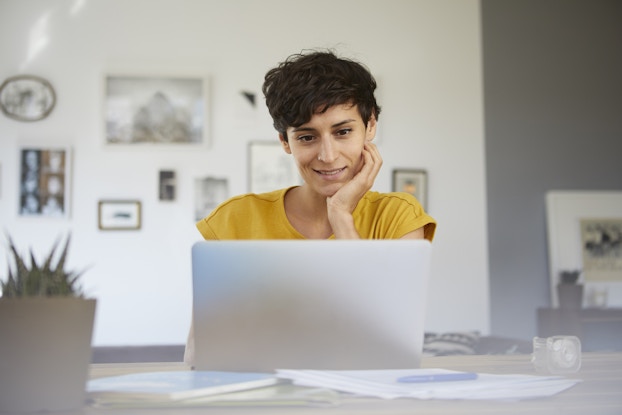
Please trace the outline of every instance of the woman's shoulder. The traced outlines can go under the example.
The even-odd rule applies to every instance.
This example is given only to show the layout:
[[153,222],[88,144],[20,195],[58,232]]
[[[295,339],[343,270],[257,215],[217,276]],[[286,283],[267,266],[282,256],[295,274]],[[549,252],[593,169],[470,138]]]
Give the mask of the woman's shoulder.
[[235,204],[251,204],[265,202],[270,203],[278,201],[283,199],[286,189],[281,189],[273,191],[262,193],[247,193],[234,196],[224,202],[219,206],[223,206]]
[[390,204],[394,203],[399,204],[404,203],[414,205],[420,205],[419,201],[411,194],[404,192],[393,192],[383,193],[375,191],[369,191],[365,194],[363,199],[370,203],[386,203]]

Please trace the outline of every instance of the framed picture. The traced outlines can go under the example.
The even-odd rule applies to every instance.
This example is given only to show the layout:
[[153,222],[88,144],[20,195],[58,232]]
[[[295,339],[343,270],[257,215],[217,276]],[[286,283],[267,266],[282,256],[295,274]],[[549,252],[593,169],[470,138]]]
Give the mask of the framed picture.
[[181,77],[108,75],[105,79],[105,135],[106,143],[112,145],[160,145],[164,144],[189,145],[197,145],[206,144],[206,133],[209,129],[207,123],[208,81],[202,77]]
[[622,227],[622,191],[551,191],[546,194],[546,213],[549,271],[551,303],[552,307],[558,307],[557,288],[560,272],[566,270],[581,270],[580,282],[585,286],[583,304],[589,307],[622,307],[622,264],[620,243]]
[[392,173],[392,192],[404,192],[413,195],[421,204],[426,211],[427,209],[427,174],[426,170],[420,169],[394,169]]
[[105,200],[98,203],[98,226],[100,230],[137,230],[141,228],[141,202],[134,200]]
[[253,193],[262,193],[301,184],[302,180],[299,175],[293,157],[284,151],[280,142],[276,139],[273,141],[258,141],[249,143],[249,191]]
[[40,77],[29,75],[19,75],[6,79],[0,86],[0,108],[7,117],[20,121],[24,121],[28,122],[41,120],[45,118],[50,114],[54,107],[56,102],[56,94],[52,85],[46,80]]
[[175,200],[176,192],[176,175],[175,171],[171,170],[159,170],[159,200],[164,201],[171,201]]
[[48,146],[44,147],[32,146],[20,147],[19,204],[19,216],[54,217],[69,217],[71,171],[71,150],[67,147],[56,147]]
[[619,217],[615,218],[580,218],[581,236],[581,242],[583,262],[583,275],[586,282],[593,281],[611,281],[622,282],[622,210]]
[[205,177],[207,178],[199,178],[195,179],[195,215],[194,220],[198,221],[206,216],[221,203],[225,201],[229,196],[228,180],[224,178]]

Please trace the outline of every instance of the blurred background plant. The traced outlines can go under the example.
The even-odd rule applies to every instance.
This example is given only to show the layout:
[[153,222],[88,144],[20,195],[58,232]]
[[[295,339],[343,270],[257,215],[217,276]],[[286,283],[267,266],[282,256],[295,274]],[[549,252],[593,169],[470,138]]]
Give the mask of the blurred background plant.
[[83,291],[77,282],[84,271],[76,272],[64,270],[70,242],[70,235],[68,235],[58,259],[54,264],[55,253],[61,241],[61,237],[56,241],[50,252],[41,263],[37,262],[33,250],[29,249],[29,264],[19,253],[11,237],[7,235],[9,246],[9,251],[14,263],[14,270],[9,261],[8,276],[5,281],[0,281],[3,298],[30,297],[36,296],[49,297],[68,296],[83,297]]

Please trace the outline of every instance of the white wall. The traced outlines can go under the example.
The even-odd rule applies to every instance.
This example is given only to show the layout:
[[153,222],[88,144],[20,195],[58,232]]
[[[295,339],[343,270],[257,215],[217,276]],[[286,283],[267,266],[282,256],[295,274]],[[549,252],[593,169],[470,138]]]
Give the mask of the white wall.
[[[264,72],[288,55],[306,48],[329,47],[366,63],[379,79],[381,106],[379,146],[385,162],[374,189],[389,192],[392,168],[427,168],[429,175],[429,211],[438,221],[426,328],[433,331],[474,329],[489,332],[488,267],[484,171],[484,146],[479,1],[391,0],[382,2],[362,0],[319,0],[313,3],[288,0],[203,0],[0,0],[0,80],[23,72],[43,76],[55,86],[58,97],[57,106],[47,120],[31,123],[16,122],[0,114],[0,227],[12,234],[19,246],[46,252],[58,235],[71,230],[73,239],[69,266],[79,268],[93,265],[83,277],[87,291],[99,299],[94,341],[95,345],[183,343],[189,326],[191,299],[189,246],[199,238],[193,219],[193,179],[202,176],[228,177],[231,195],[247,191],[246,143],[259,139],[277,139],[263,104],[252,117],[240,123],[240,90],[260,91]],[[112,148],[103,146],[102,121],[102,82],[104,74],[120,70],[149,74],[208,74],[211,81],[211,146],[202,149]],[[34,219],[18,216],[18,147],[31,142],[69,144],[73,149],[73,198],[69,220]],[[140,199],[143,206],[143,229],[133,232],[102,232],[97,229],[97,201],[116,198]],[[163,168],[175,169],[178,177],[178,198],[172,203],[157,200],[157,171]],[[6,255],[0,256],[0,275],[6,275]]]

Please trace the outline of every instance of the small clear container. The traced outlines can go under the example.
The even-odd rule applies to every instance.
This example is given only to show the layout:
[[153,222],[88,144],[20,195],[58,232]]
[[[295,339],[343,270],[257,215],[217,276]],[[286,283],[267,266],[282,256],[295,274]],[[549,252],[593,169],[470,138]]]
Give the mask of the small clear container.
[[533,342],[533,347],[532,362],[537,372],[541,373],[556,374],[565,374],[578,372],[581,366],[581,343],[579,338],[575,336],[566,336],[561,335],[544,338],[538,337],[534,337]]

